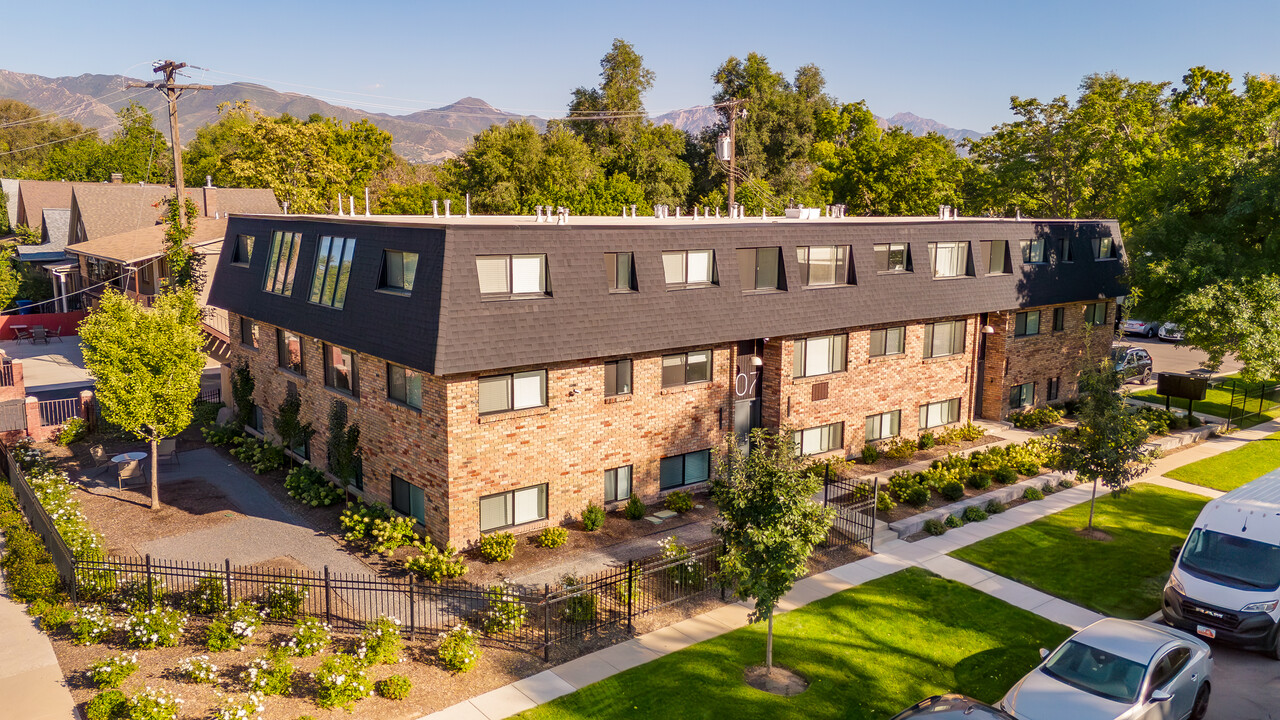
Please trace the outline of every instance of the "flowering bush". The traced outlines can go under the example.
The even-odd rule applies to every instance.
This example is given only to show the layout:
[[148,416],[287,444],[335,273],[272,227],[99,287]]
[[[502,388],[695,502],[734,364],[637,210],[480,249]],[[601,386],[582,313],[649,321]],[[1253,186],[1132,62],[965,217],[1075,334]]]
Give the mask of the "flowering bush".
[[252,693],[242,698],[229,697],[224,699],[221,705],[214,710],[212,717],[216,720],[258,720],[264,711],[263,696],[256,693]]
[[482,557],[489,562],[502,562],[511,559],[515,551],[516,543],[514,535],[509,532],[500,532],[482,536],[480,541],[479,550]]
[[356,652],[356,656],[367,666],[379,664],[392,664],[400,662],[403,643],[399,629],[400,621],[393,617],[383,616],[368,625],[362,635],[362,641]]
[[309,594],[298,582],[286,580],[281,582],[269,584],[263,595],[263,605],[269,618],[280,620],[285,620],[294,618],[298,615],[303,603]]
[[192,590],[187,594],[187,607],[190,612],[201,615],[215,615],[227,610],[226,593],[226,588],[223,577],[215,574],[207,574],[199,579]]
[[477,644],[475,633],[468,627],[460,624],[449,630],[440,634],[441,640],[437,652],[442,665],[451,672],[458,673],[466,672],[474,668],[478,662],[481,654]]
[[462,577],[467,571],[467,566],[457,555],[457,550],[449,543],[442,552],[429,542],[417,541],[413,545],[418,548],[422,554],[407,559],[403,562],[406,570],[416,573],[419,577],[425,578],[437,583],[444,579]]
[[269,696],[289,694],[292,686],[292,679],[295,669],[288,661],[286,652],[277,650],[249,662],[247,668],[240,674],[240,679],[251,692]]
[[177,670],[179,676],[186,681],[202,684],[211,684],[217,682],[218,676],[218,667],[212,663],[207,655],[188,657],[179,662]]
[[57,444],[65,447],[84,439],[88,432],[88,429],[83,419],[79,417],[72,417],[67,420],[60,430],[55,439]]
[[94,663],[88,667],[88,675],[95,685],[100,688],[117,688],[138,669],[137,654],[135,653],[130,655],[122,654]]
[[164,581],[162,577],[154,577],[150,583],[144,578],[133,578],[119,585],[112,595],[111,601],[121,612],[132,613],[158,606],[162,603],[165,593]]
[[663,560],[667,565],[667,575],[673,584],[683,589],[697,589],[701,587],[704,579],[702,568],[688,548],[679,542],[675,536],[670,536],[658,542]]
[[326,709],[341,707],[351,710],[355,702],[373,694],[371,684],[359,661],[350,655],[337,655],[323,662],[312,676],[317,682],[317,706]]
[[254,472],[261,475],[281,468],[284,464],[284,448],[267,440],[262,440],[251,436],[244,435],[231,439],[231,454],[241,461],[251,466]]
[[481,622],[483,630],[487,633],[497,633],[517,630],[523,625],[527,611],[526,606],[513,591],[504,584],[491,587],[484,591],[486,607],[481,613]]
[[293,635],[289,640],[281,643],[281,647],[290,654],[302,657],[307,657],[315,655],[326,649],[331,641],[330,626],[315,617],[306,617],[297,622]]
[[77,610],[71,623],[71,631],[76,643],[80,645],[90,645],[103,641],[115,626],[103,608],[97,605],[86,605]]
[[290,496],[299,501],[312,507],[327,507],[344,498],[344,492],[327,480],[322,471],[308,464],[304,464],[291,470],[285,480],[284,485]]
[[412,545],[416,536],[414,532],[414,519],[406,516],[398,516],[390,519],[373,519],[369,532],[373,541],[372,548],[375,552],[388,555],[401,546]]
[[128,699],[120,690],[112,689],[100,693],[95,696],[86,704],[85,713],[86,720],[117,720],[128,710]]
[[381,519],[387,519],[390,515],[386,507],[380,504],[368,505],[358,501],[349,505],[343,512],[340,518],[341,525],[345,532],[344,539],[350,542],[362,540],[370,536],[374,521]]
[[392,675],[385,679],[377,682],[375,685],[376,693],[382,697],[393,700],[401,700],[408,696],[412,688],[412,684],[408,677],[401,675]]
[[128,720],[176,720],[183,700],[164,690],[147,687],[143,692],[136,695],[128,701]]
[[598,600],[594,593],[586,592],[585,586],[574,575],[567,575],[562,578],[562,584],[566,592],[571,593],[565,600],[564,606],[561,612],[563,619],[567,622],[581,624],[593,621],[596,616]]
[[15,457],[27,472],[26,479],[36,498],[49,516],[72,555],[78,559],[100,559],[104,556],[101,536],[90,527],[74,494],[76,486],[72,484],[66,474],[55,470],[47,464],[41,452],[33,447],[19,445],[13,450]]
[[534,537],[534,544],[543,548],[557,548],[566,544],[568,539],[568,530],[562,527],[547,527]]
[[244,646],[260,626],[265,613],[250,603],[236,603],[221,617],[210,623],[206,630],[206,646],[210,652],[221,652],[231,650],[242,650]]
[[156,609],[141,611],[129,616],[120,627],[126,631],[126,641],[132,646],[147,649],[153,649],[157,647],[175,647],[180,640],[188,618],[179,610]]

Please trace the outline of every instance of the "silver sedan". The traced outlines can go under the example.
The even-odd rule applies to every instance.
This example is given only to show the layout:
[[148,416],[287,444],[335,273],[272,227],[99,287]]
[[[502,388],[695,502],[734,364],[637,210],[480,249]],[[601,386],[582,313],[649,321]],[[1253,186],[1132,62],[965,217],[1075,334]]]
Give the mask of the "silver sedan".
[[1020,720],[1202,720],[1207,713],[1213,660],[1209,646],[1197,638],[1165,626],[1111,618],[1096,622],[1075,634],[1052,653],[1042,650],[1043,663],[1013,686],[998,705]]

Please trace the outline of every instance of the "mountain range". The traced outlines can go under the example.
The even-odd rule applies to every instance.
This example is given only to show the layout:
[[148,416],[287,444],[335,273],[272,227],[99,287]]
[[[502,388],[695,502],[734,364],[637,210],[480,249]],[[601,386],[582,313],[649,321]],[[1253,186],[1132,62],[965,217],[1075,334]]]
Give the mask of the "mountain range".
[[[315,113],[348,122],[365,119],[394,136],[393,149],[412,163],[438,162],[461,153],[474,135],[493,124],[526,118],[540,129],[545,128],[546,119],[503,112],[478,98],[466,97],[446,106],[400,115],[373,112],[332,104],[305,94],[278,91],[259,84],[236,82],[185,95],[179,102],[179,130],[185,145],[190,142],[199,127],[217,121],[219,105],[246,100],[263,113],[274,116],[286,113],[303,119]],[[156,126],[168,136],[164,95],[152,89],[126,87],[144,81],[119,75],[88,74],[54,78],[0,69],[0,97],[16,99],[46,113],[55,113],[91,128],[99,128],[104,137],[110,134],[116,111],[133,101],[145,106],[157,119]],[[971,130],[955,129],[910,113],[900,113],[887,119],[876,117],[881,126],[900,125],[915,135],[935,131],[954,141],[983,135]],[[708,107],[669,112],[652,118],[657,123],[670,123],[683,130],[695,133],[717,122],[715,109]]]

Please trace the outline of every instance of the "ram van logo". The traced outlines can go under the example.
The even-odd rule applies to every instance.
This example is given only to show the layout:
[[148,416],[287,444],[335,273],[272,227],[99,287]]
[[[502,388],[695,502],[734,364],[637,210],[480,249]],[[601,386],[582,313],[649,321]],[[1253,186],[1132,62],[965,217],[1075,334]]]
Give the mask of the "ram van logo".
[[1196,608],[1197,612],[1201,613],[1201,614],[1216,618],[1223,618],[1225,614],[1218,612],[1202,608]]

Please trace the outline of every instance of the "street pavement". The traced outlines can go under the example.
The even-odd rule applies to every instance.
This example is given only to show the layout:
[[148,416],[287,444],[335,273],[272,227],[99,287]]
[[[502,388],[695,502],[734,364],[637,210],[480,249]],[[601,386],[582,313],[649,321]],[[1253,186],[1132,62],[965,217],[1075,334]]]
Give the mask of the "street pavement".
[[[1179,344],[1162,341],[1157,338],[1148,339],[1143,337],[1127,335],[1115,341],[1115,346],[1131,346],[1144,348],[1152,356],[1154,372],[1186,373],[1202,368],[1201,363],[1207,359],[1207,354],[1202,351]],[[1238,371],[1243,365],[1232,357],[1227,357],[1217,375],[1225,375]]]

